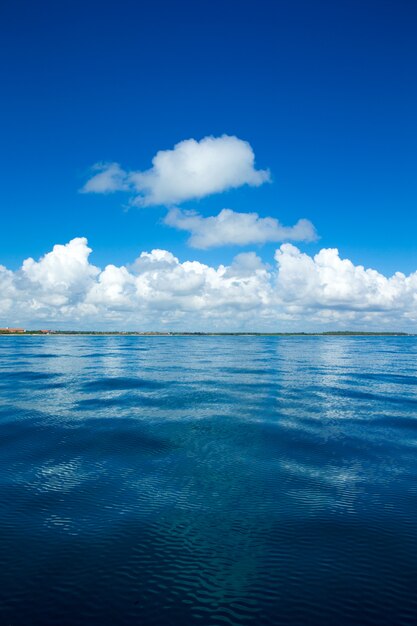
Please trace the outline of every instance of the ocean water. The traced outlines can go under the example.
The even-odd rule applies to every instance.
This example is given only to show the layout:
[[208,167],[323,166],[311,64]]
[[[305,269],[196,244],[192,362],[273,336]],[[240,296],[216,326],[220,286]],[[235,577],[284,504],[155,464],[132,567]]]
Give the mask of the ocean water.
[[411,337],[45,337],[0,337],[0,622],[1,626],[154,625],[211,625],[400,625],[417,623],[417,338]]

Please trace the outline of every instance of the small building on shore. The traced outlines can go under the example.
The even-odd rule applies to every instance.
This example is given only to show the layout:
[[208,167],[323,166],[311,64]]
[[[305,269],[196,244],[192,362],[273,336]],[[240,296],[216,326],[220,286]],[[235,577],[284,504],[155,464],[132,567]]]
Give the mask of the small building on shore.
[[17,328],[7,327],[5,328],[0,328],[0,333],[7,334],[20,334],[25,333],[25,329],[21,328]]

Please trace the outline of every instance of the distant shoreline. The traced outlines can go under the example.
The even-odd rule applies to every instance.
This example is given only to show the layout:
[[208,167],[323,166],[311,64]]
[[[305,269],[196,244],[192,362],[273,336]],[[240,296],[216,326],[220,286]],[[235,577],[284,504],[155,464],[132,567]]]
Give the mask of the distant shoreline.
[[344,336],[391,337],[412,337],[417,335],[413,333],[400,332],[342,331],[306,332],[167,332],[155,332],[115,331],[48,331],[27,330],[23,332],[0,332],[0,336],[126,336],[149,337],[167,337],[171,336],[184,337],[197,337],[218,336],[233,337],[231,336],[246,337],[309,337],[320,336],[324,337],[328,336],[337,337]]

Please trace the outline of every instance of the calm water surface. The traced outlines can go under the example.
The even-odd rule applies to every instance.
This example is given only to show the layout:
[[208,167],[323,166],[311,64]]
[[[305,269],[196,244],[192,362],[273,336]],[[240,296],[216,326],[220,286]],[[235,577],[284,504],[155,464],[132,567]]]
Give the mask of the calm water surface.
[[6,626],[149,625],[335,625],[368,624],[397,626],[417,623],[417,338],[315,337],[300,338],[240,337],[48,337],[0,337],[0,624]]

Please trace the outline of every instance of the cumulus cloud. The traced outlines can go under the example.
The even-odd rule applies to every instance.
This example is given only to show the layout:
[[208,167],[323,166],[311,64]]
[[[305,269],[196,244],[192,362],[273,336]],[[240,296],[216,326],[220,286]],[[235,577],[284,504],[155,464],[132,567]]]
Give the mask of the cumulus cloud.
[[305,219],[300,219],[293,227],[284,227],[277,219],[269,217],[262,218],[256,213],[245,213],[235,212],[230,209],[223,209],[218,215],[205,218],[194,211],[184,211],[174,207],[168,213],[164,221],[169,226],[192,233],[188,241],[191,247],[203,249],[228,245],[263,244],[267,242],[294,241],[313,241],[317,239],[317,234],[312,223]]
[[159,150],[152,160],[152,166],[149,170],[125,172],[117,163],[99,164],[94,167],[99,171],[82,188],[82,192],[106,193],[121,190],[130,190],[134,196],[133,203],[139,206],[170,205],[207,196],[245,185],[258,186],[270,180],[269,170],[259,170],[255,168],[255,158],[253,150],[249,143],[234,136],[224,135],[220,137],[209,136],[200,140],[190,139],[179,142],[172,150]]
[[366,269],[360,265],[356,266],[348,259],[341,259],[337,249],[323,249],[312,258],[291,244],[284,244],[274,253],[279,269],[277,280],[277,286],[284,300],[307,307],[343,310],[376,312],[392,311],[406,307],[414,308],[417,297],[417,271],[407,277],[399,271],[389,278],[373,269]]
[[58,244],[53,247],[52,251],[43,256],[39,261],[29,258],[24,261],[21,270],[16,276],[15,285],[21,299],[30,298],[28,305],[39,311],[46,310],[50,307],[60,307],[64,309],[81,300],[93,285],[96,278],[100,274],[100,270],[89,262],[90,249],[85,238],[75,238],[65,245]]
[[282,244],[275,254],[275,262],[266,265],[254,251],[237,255],[230,265],[212,266],[191,260],[181,261],[166,249],[143,252],[128,266],[108,265],[102,270],[89,261],[90,251],[86,238],[77,238],[64,245],[57,245],[39,260],[27,259],[19,270],[12,271],[0,265],[0,325],[50,326],[60,328],[211,330],[304,330],[338,328],[367,328],[415,330],[417,321],[417,271],[407,276],[399,272],[390,277],[341,258],[336,249],[322,249],[314,256],[307,255],[290,243]]

